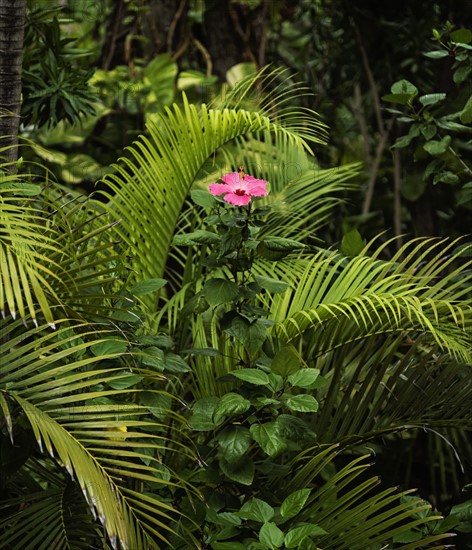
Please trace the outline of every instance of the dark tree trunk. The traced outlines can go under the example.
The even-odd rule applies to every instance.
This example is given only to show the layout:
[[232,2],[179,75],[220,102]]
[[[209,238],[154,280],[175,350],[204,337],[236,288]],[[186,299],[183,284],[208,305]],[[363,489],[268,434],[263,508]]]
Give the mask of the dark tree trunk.
[[0,139],[0,156],[8,162],[15,162],[18,155],[17,149],[21,99],[21,80],[23,49],[23,42],[26,8],[26,0],[0,0]]

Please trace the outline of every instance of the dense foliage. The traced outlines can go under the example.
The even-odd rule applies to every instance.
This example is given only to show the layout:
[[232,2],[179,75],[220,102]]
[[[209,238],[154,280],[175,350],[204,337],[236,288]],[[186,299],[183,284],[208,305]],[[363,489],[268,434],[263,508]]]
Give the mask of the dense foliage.
[[[471,471],[472,257],[466,222],[470,206],[470,88],[472,31],[438,4],[420,21],[410,6],[396,21],[391,8],[349,6],[344,1],[284,2],[162,2],[158,12],[147,2],[123,1],[92,4],[39,2],[29,6],[25,39],[20,161],[3,163],[0,187],[0,461],[0,547],[15,550],[205,548],[216,550],[295,548],[302,550],[363,550],[468,547],[472,528]],[[405,41],[391,39],[385,59],[373,55],[382,31],[404,31]],[[364,29],[375,16],[380,24],[370,36]],[[220,18],[221,26],[212,34],[208,28]],[[427,220],[415,218],[415,210],[427,213]],[[434,71],[447,59],[439,80]]]

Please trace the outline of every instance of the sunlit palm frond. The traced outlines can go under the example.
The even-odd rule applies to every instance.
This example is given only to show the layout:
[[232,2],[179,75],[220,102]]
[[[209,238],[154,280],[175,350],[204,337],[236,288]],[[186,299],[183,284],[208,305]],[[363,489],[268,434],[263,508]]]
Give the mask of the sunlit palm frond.
[[283,134],[300,148],[307,147],[306,139],[316,139],[319,127],[314,117],[304,116],[308,131],[302,135],[278,120],[276,111],[270,117],[259,112],[232,108],[209,109],[203,104],[199,110],[184,99],[183,107],[175,105],[149,125],[150,138],[142,137],[129,149],[130,158],[124,158],[116,168],[116,173],[105,177],[105,183],[111,188],[113,195],[109,194],[109,213],[120,222],[115,231],[123,246],[132,248],[135,255],[133,265],[141,279],[159,277],[163,275],[169,252],[170,243],[177,226],[182,208],[193,181],[208,158],[221,146],[239,136],[267,130],[275,134]]
[[59,302],[56,289],[65,287],[64,276],[59,266],[52,257],[58,247],[56,231],[46,225],[40,211],[36,210],[33,199],[25,197],[20,198],[15,196],[14,187],[0,187],[0,310],[4,318],[7,313],[15,319],[17,314],[22,318],[29,316],[36,322],[38,313],[42,313],[49,324],[53,324],[54,320],[51,307]]
[[[162,460],[162,456],[169,453],[168,428],[150,417],[149,407],[122,401],[123,397],[137,395],[140,390],[112,389],[129,376],[149,377],[151,373],[132,373],[119,361],[122,354],[95,355],[91,350],[107,336],[107,332],[87,331],[86,325],[71,327],[60,321],[57,332],[43,332],[41,328],[18,333],[18,322],[4,327],[4,336],[7,340],[0,348],[3,369],[0,390],[2,396],[1,409],[13,442],[17,436],[9,418],[22,416],[29,425],[41,453],[56,460],[81,491],[89,509],[102,525],[113,547],[132,548],[160,548],[172,531],[171,523],[178,517],[178,511],[167,502],[169,491],[176,487],[189,490]],[[173,442],[172,452],[183,455],[186,460],[194,460],[195,456],[182,433],[179,441]],[[141,484],[150,482],[157,488],[152,494],[141,494]],[[21,521],[17,512],[10,518],[13,523]],[[169,412],[176,423],[183,422],[176,414]],[[37,531],[47,535],[38,525]]]
[[438,254],[425,263],[422,258],[436,249],[437,244],[425,241],[416,245],[407,258],[399,262],[377,260],[378,250],[371,257],[362,255],[349,259],[335,252],[320,251],[309,263],[295,263],[290,273],[284,277],[292,286],[284,296],[274,298],[272,309],[273,320],[281,322],[274,332],[282,339],[290,341],[309,330],[310,336],[304,335],[305,343],[310,337],[312,353],[322,354],[337,346],[372,335],[397,331],[421,331],[429,333],[437,344],[462,360],[470,362],[470,336],[467,330],[472,322],[472,307],[467,295],[467,283],[471,276],[468,270],[471,261],[463,261],[455,254],[447,254],[454,243],[445,245],[444,256]]

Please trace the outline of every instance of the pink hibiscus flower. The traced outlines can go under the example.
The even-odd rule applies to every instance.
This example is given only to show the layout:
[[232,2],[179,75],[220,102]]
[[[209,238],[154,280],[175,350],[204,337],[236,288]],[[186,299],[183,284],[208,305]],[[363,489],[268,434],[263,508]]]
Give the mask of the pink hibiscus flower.
[[237,206],[244,206],[250,203],[252,197],[265,196],[268,194],[267,183],[265,180],[257,179],[252,176],[245,174],[242,167],[239,172],[234,172],[226,175],[221,178],[224,183],[214,183],[209,186],[210,193],[215,196],[224,194],[224,200],[228,203]]

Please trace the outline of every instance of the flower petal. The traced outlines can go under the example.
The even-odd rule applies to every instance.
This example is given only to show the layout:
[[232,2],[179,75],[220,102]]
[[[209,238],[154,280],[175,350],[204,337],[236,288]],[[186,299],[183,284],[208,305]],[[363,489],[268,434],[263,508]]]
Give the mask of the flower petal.
[[215,184],[210,184],[209,189],[210,193],[215,196],[220,195],[229,191],[231,191],[230,187],[226,184],[222,184],[214,183]]
[[242,206],[247,205],[251,201],[251,197],[248,195],[238,195],[234,193],[229,192],[224,196],[224,200],[230,204],[237,206]]
[[233,191],[240,188],[241,181],[240,176],[238,172],[234,172],[226,175],[221,178],[223,182],[229,186]]
[[268,194],[267,185],[267,181],[260,179],[255,178],[249,175],[244,176],[245,188],[250,195],[257,196],[264,196]]

